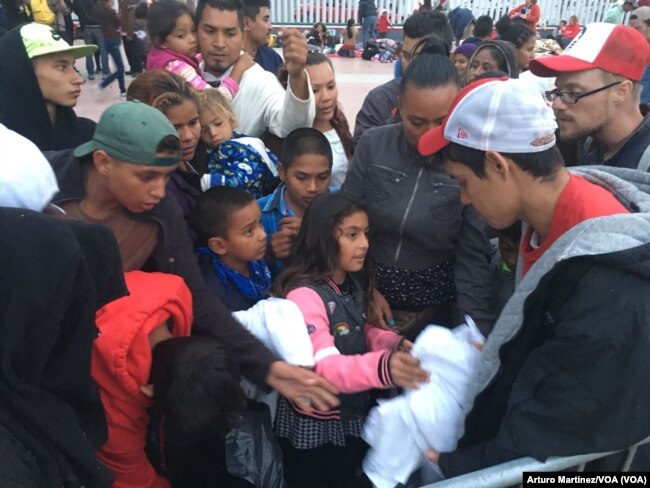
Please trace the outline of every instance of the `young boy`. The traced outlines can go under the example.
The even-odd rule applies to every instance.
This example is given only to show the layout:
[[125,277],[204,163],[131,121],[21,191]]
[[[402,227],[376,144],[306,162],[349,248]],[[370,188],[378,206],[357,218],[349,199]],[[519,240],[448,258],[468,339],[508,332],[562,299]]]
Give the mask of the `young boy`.
[[556,121],[552,111],[534,89],[519,79],[484,79],[468,86],[458,95],[442,125],[424,134],[418,143],[421,154],[429,155],[444,149],[445,168],[460,185],[462,203],[470,205],[495,229],[504,229],[521,219],[528,227],[522,237],[517,270],[518,284],[485,344],[468,404],[465,433],[454,453],[429,453],[447,478],[528,455],[542,461],[550,457],[621,450],[650,435],[650,417],[638,406],[650,404],[650,392],[644,372],[650,368],[650,309],[646,303],[650,292],[650,195],[640,190],[649,186],[650,174],[606,167],[566,170],[555,142]]
[[70,46],[52,27],[36,23],[30,23],[16,27],[7,33],[0,41],[0,122],[33,142],[41,151],[71,149],[91,138],[95,127],[94,121],[76,115],[73,108],[77,105],[84,81],[75,68],[75,60],[96,51],[97,45]]
[[125,102],[111,106],[102,115],[92,140],[78,147],[74,153],[82,161],[62,155],[53,163],[61,191],[52,202],[63,208],[70,218],[109,226],[117,238],[125,271],[132,270],[157,271],[181,276],[192,292],[194,317],[193,330],[194,335],[206,335],[217,340],[234,355],[244,376],[259,386],[268,385],[304,404],[308,402],[319,410],[338,403],[328,382],[311,372],[282,361],[232,318],[226,307],[208,289],[201,276],[180,209],[174,200],[164,196],[169,174],[176,169],[180,156],[180,143],[176,130],[162,112],[140,102]]
[[326,137],[318,130],[311,128],[300,128],[290,133],[284,141],[282,147],[282,159],[278,166],[279,177],[282,182],[272,194],[258,200],[262,213],[262,224],[267,235],[267,256],[272,275],[275,278],[282,268],[282,261],[288,257],[291,247],[300,227],[302,217],[311,200],[318,194],[334,190],[329,188],[333,159],[331,147]]
[[202,194],[195,207],[193,216],[195,228],[202,247],[197,248],[200,267],[206,284],[224,303],[232,311],[246,310],[265,297],[271,283],[271,276],[268,268],[263,259],[266,251],[266,234],[260,222],[261,212],[255,199],[247,191],[229,187],[215,187]]
[[389,29],[393,27],[388,15],[388,13],[385,9],[380,16],[377,21],[377,30],[379,39],[383,39],[387,37],[387,33]]

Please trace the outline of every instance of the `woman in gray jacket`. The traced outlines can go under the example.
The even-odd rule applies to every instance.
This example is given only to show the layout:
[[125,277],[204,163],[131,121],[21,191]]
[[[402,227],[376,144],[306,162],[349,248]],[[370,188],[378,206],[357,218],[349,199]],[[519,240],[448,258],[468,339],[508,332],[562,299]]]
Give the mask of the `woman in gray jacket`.
[[399,99],[402,123],[369,129],[360,139],[342,189],[366,200],[370,222],[370,253],[376,267],[377,287],[390,306],[398,330],[408,338],[414,338],[426,324],[433,323],[452,326],[461,322],[464,314],[469,314],[486,335],[494,323],[489,302],[489,243],[484,233],[484,225],[470,208],[460,204],[458,184],[446,174],[439,154],[425,158],[418,155],[417,144],[420,136],[429,129],[441,124],[459,90],[459,79],[453,63],[445,56],[423,52],[411,63],[401,79]]

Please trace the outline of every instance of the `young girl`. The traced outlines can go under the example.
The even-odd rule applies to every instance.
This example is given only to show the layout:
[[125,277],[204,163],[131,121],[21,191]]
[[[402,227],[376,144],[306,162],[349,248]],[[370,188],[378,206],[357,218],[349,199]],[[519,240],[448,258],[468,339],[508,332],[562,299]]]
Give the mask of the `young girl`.
[[331,186],[338,188],[343,184],[348,168],[348,163],[353,155],[353,143],[348,122],[338,103],[338,91],[335,76],[331,62],[324,54],[317,52],[309,52],[307,56],[306,69],[309,76],[316,104],[316,115],[312,127],[323,133],[327,138],[332,149],[333,157],[333,164],[331,178]]
[[[200,57],[197,53],[197,43],[195,27],[191,11],[184,3],[174,1],[154,2],[147,13],[147,29],[153,46],[147,57],[146,70],[164,69],[181,76],[195,88],[201,90],[211,86],[203,79],[200,67]],[[236,62],[230,75],[223,78],[217,88],[229,101],[233,98],[237,91],[244,71],[251,67],[254,63],[251,57],[247,54],[242,54]]]
[[277,294],[296,303],[302,312],[313,346],[316,371],[340,390],[340,409],[308,414],[301,409],[309,406],[309,402],[291,403],[284,398],[280,399],[276,421],[276,431],[283,449],[285,479],[290,487],[359,487],[368,484],[357,474],[366,449],[361,437],[361,429],[370,405],[368,390],[375,388],[388,388],[395,385],[410,389],[428,380],[428,375],[407,351],[413,345],[395,333],[374,327],[365,322],[366,305],[372,289],[365,258],[368,251],[368,218],[364,208],[349,195],[342,193],[329,193],[316,196],[306,211],[290,257],[290,266],[279,276],[275,286]]
[[202,91],[199,98],[199,114],[202,131],[201,138],[208,147],[206,158],[208,173],[201,177],[201,186],[204,191],[215,186],[226,186],[238,188],[247,191],[257,199],[272,192],[278,182],[277,157],[267,149],[263,142],[257,138],[244,136],[233,131],[237,124],[237,119],[228,102],[220,92],[212,89]]
[[468,84],[475,80],[484,73],[492,71],[501,71],[508,74],[510,78],[519,78],[519,63],[517,59],[517,55],[513,44],[509,42],[500,40],[483,42],[476,48],[469,61],[469,65],[467,71],[467,82]]

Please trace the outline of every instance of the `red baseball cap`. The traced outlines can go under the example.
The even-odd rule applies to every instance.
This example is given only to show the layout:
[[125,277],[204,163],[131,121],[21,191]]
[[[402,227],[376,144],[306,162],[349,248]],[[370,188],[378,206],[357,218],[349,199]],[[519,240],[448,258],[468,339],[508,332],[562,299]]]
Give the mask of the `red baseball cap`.
[[536,58],[530,62],[529,69],[533,74],[543,77],[554,77],[563,72],[583,71],[596,68],[636,81],[640,81],[646,68],[650,61],[650,46],[645,37],[632,27],[607,23],[593,23],[585,26],[569,45],[561,55]]

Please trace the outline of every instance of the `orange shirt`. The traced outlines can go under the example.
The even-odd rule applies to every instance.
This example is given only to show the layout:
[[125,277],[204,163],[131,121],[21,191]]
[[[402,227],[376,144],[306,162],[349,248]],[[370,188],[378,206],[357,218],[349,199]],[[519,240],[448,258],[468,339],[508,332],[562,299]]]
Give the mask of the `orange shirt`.
[[592,218],[630,212],[609,191],[604,188],[589,182],[579,176],[571,175],[568,183],[560,195],[555,207],[548,234],[542,243],[537,248],[530,245],[534,230],[530,227],[522,239],[520,248],[523,264],[523,274],[527,273],[532,266],[551,246],[558,238],[573,227],[581,222]]

